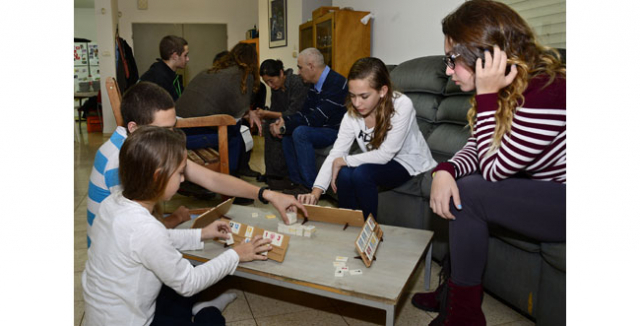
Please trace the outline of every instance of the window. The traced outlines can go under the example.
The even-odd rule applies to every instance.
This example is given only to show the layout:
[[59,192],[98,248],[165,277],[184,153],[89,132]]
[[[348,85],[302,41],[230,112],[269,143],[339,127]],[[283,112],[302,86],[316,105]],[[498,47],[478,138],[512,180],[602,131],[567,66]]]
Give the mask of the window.
[[566,48],[566,1],[554,0],[497,0],[508,5],[520,14],[528,23],[532,27],[536,34],[540,43],[544,45],[556,48]]

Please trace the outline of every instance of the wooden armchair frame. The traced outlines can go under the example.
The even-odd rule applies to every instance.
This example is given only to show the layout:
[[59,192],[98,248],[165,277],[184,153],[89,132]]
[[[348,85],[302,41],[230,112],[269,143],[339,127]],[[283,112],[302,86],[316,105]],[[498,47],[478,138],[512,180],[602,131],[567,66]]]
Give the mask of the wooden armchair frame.
[[[188,150],[188,155],[189,159],[214,171],[229,174],[229,160],[227,127],[231,125],[236,125],[236,121],[232,116],[224,114],[217,114],[208,116],[177,119],[175,128],[212,127],[218,127],[218,152],[211,148],[200,149],[196,150]],[[120,109],[122,96],[115,78],[109,76],[106,80],[106,86],[109,99],[117,125],[125,127]]]

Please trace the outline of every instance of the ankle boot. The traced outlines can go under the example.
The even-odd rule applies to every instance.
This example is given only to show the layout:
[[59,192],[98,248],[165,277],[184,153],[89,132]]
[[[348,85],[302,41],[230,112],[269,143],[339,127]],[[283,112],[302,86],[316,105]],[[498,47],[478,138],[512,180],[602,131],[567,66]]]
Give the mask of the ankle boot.
[[448,290],[445,303],[441,305],[439,316],[428,325],[433,326],[443,325],[450,326],[486,326],[486,320],[481,308],[483,293],[482,285],[470,286],[457,286],[450,278],[447,284]]
[[440,304],[444,295],[443,291],[447,289],[446,285],[443,281],[434,292],[422,293],[418,293],[414,294],[411,300],[412,304],[417,308],[427,311],[432,312],[438,312],[440,308]]

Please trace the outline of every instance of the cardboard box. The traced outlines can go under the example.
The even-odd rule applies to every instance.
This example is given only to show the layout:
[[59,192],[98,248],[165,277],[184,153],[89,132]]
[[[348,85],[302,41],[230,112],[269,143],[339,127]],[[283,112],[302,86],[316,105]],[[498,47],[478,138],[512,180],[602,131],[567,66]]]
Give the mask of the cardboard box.
[[87,132],[89,133],[98,132],[102,132],[102,122],[98,116],[88,116],[86,121],[87,125]]

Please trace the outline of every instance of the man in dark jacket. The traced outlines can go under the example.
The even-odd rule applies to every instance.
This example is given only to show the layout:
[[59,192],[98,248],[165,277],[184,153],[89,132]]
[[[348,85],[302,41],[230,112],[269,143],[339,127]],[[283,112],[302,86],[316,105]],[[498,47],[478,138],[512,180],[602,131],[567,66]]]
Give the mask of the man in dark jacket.
[[275,136],[282,137],[282,145],[291,181],[298,187],[284,192],[296,195],[304,193],[309,193],[317,174],[314,149],[322,148],[333,145],[337,137],[340,124],[346,109],[344,104],[348,93],[346,78],[327,67],[320,51],[315,48],[308,48],[300,52],[298,59],[299,74],[304,82],[312,84],[307,93],[307,97],[300,111],[296,113],[285,117],[270,125],[270,132]]
[[187,41],[183,38],[172,35],[168,35],[161,40],[159,48],[161,59],[157,59],[155,63],[150,66],[149,70],[140,77],[140,80],[152,82],[160,86],[169,92],[175,102],[180,97],[184,88],[180,76],[174,72],[178,69],[184,69],[189,61],[189,53]]

